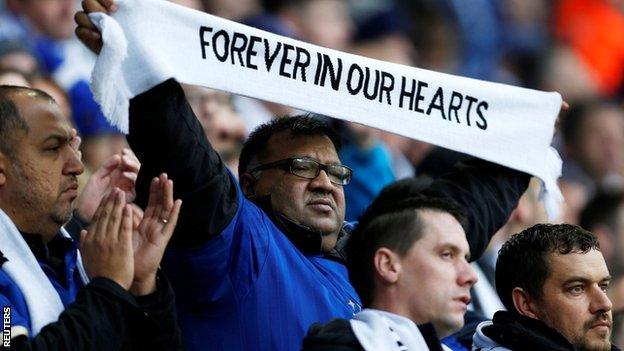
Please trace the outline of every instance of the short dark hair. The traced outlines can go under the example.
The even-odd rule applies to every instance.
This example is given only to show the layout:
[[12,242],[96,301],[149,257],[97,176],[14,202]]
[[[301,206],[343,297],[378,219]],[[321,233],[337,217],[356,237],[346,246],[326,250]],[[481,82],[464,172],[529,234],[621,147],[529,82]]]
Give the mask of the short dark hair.
[[565,255],[571,253],[586,253],[593,249],[599,249],[597,238],[590,232],[578,226],[569,224],[537,224],[511,237],[501,248],[497,259],[495,276],[497,293],[508,311],[517,312],[512,300],[512,290],[517,287],[521,288],[534,298],[541,299],[543,292],[543,285],[550,272],[548,256],[554,253]]
[[[463,225],[465,221],[465,217],[458,205],[446,199],[414,194],[404,195],[401,201],[385,201],[391,198],[397,200],[396,192],[390,190],[386,191],[387,196],[380,196],[373,202],[362,216],[358,225],[349,238],[347,245],[347,264],[350,280],[352,284],[360,296],[365,307],[370,306],[374,297],[374,266],[373,259],[376,252],[380,247],[385,247],[404,257],[416,241],[422,237],[423,223],[418,210],[431,210],[449,213]],[[403,182],[400,187],[406,186]]]
[[248,167],[253,158],[265,152],[268,141],[276,133],[288,131],[294,136],[318,136],[316,135],[326,136],[330,139],[337,151],[339,151],[341,145],[339,137],[331,127],[320,120],[309,115],[299,115],[290,117],[279,117],[257,127],[249,136],[242,148],[239,162],[238,171],[241,175],[247,172]]
[[588,230],[592,230],[596,225],[607,225],[611,231],[617,230],[618,220],[624,220],[624,218],[619,219],[618,210],[624,203],[624,192],[619,191],[610,193],[604,192],[597,193],[581,212],[580,221],[580,226]]

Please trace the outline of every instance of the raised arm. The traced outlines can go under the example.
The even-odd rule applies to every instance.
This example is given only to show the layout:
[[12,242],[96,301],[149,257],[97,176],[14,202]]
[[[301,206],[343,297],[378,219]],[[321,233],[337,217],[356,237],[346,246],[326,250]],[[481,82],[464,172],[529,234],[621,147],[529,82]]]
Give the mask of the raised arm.
[[[187,248],[201,246],[220,233],[232,219],[237,209],[237,197],[235,181],[230,175],[217,153],[210,145],[179,84],[173,80],[168,80],[132,99],[130,103],[130,133],[128,137],[129,144],[142,163],[136,186],[137,197],[136,202],[142,207],[146,207],[151,179],[164,172],[176,183],[175,198],[181,199],[185,204],[181,211],[177,227],[169,245],[176,248]],[[75,17],[77,25],[76,33],[83,43],[97,54],[102,46],[101,36],[86,14],[97,11],[109,13],[116,11],[116,6],[113,0],[82,0],[83,11],[78,12]]]
[[130,100],[130,131],[128,141],[142,163],[137,182],[137,202],[142,208],[146,205],[151,179],[164,172],[176,183],[174,197],[181,199],[184,203],[171,244],[175,248],[198,247],[220,233],[231,220],[237,210],[237,198],[235,182],[217,153],[210,145],[179,84],[173,80],[169,80]]
[[466,233],[471,253],[471,261],[479,258],[485,250],[491,238],[508,220],[512,212],[516,208],[520,198],[527,188],[530,180],[530,175],[512,169],[479,159],[470,159],[453,167],[452,171],[436,179],[425,192],[429,195],[446,198],[456,202],[465,210],[468,218]]

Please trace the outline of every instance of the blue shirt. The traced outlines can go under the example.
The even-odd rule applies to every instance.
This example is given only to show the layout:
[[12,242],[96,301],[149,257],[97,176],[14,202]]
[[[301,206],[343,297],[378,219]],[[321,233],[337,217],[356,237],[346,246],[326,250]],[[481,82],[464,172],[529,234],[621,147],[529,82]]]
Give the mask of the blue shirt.
[[325,323],[334,318],[350,318],[361,309],[360,299],[349,282],[347,270],[343,264],[323,256],[307,256],[300,252],[271,220],[265,212],[245,198],[237,184],[238,208],[232,220],[222,233],[203,246],[195,249],[168,249],[163,262],[163,268],[172,282],[176,295],[179,318],[185,344],[188,350],[299,350],[310,324],[317,322]]

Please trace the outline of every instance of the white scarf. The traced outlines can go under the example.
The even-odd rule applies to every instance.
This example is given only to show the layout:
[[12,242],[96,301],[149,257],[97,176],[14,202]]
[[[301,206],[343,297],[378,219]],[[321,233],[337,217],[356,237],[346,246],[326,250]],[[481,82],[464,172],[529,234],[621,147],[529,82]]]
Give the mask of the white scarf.
[[545,206],[551,218],[555,216],[562,197],[556,182],[561,172],[561,158],[550,145],[554,131],[554,124],[562,102],[560,95],[450,75],[376,60],[324,48],[270,33],[164,1],[150,0],[117,0],[119,9],[110,17],[100,13],[91,14],[92,21],[102,30],[104,46],[92,75],[92,89],[106,116],[124,131],[128,131],[128,99],[172,77],[184,83],[204,86],[277,103],[370,126],[465,153],[534,175],[543,181]]
[[366,309],[356,315],[350,321],[351,327],[356,337],[362,346],[367,351],[402,351],[429,350],[424,338],[415,323],[409,319],[392,313],[373,309]]
[[[41,268],[34,255],[10,218],[0,208],[0,250],[8,261],[3,264],[1,268],[17,285],[24,296],[30,316],[32,336],[36,336],[45,325],[57,321],[60,313],[65,309],[57,292]],[[77,262],[77,267],[84,283],[88,283],[88,278],[82,264],[80,253],[78,251]],[[63,236],[69,238],[67,231],[62,226],[60,231]]]

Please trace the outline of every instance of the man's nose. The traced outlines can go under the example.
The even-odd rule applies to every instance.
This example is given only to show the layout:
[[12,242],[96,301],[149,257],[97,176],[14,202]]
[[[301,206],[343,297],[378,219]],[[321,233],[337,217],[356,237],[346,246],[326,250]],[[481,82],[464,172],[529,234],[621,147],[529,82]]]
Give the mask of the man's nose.
[[590,313],[595,314],[601,312],[608,312],[613,308],[612,303],[604,290],[601,287],[597,286],[593,289],[592,295],[592,299],[590,305]]
[[468,261],[463,261],[460,265],[458,277],[458,284],[461,286],[467,286],[471,287],[478,281],[478,277],[476,272],[472,266]]
[[66,163],[64,164],[63,173],[66,175],[81,175],[84,171],[84,166],[81,160],[80,154],[78,150],[74,150],[72,147],[68,147]]
[[318,175],[318,176],[311,180],[309,185],[312,190],[318,191],[322,191],[328,193],[334,190],[335,185],[331,182],[329,177],[325,170],[321,170]]

